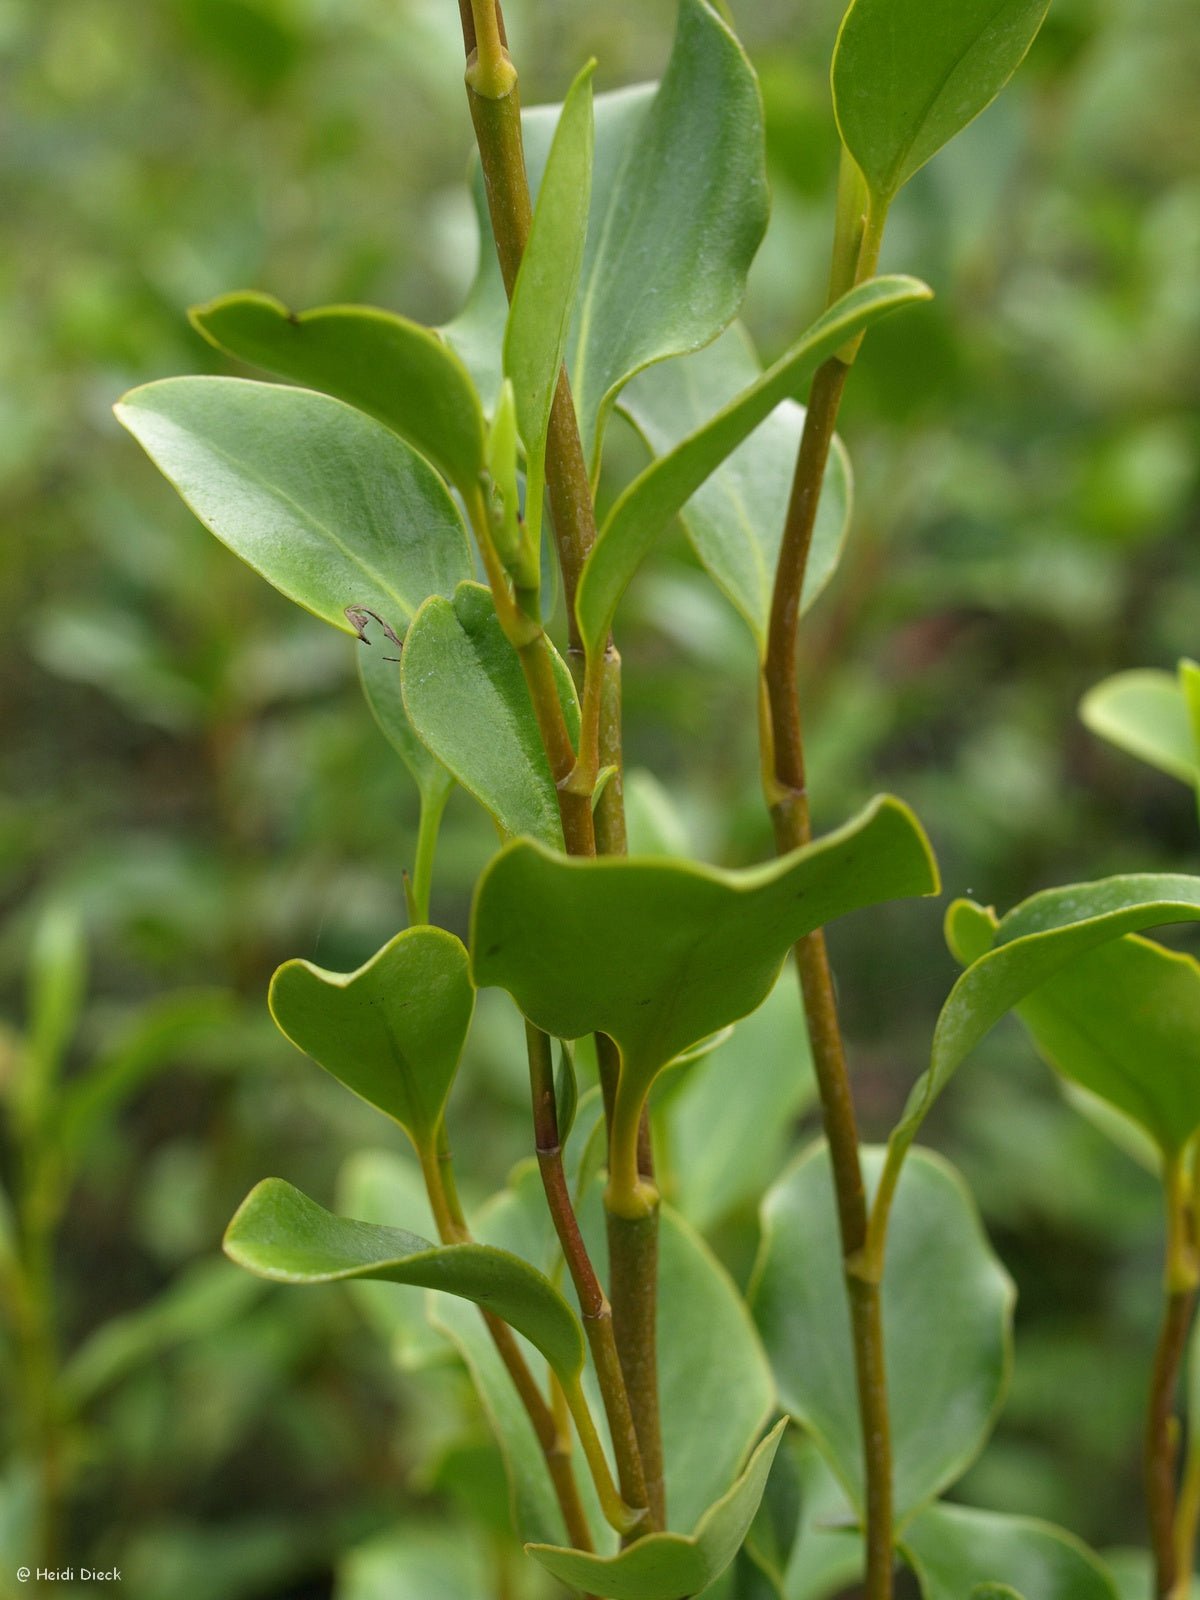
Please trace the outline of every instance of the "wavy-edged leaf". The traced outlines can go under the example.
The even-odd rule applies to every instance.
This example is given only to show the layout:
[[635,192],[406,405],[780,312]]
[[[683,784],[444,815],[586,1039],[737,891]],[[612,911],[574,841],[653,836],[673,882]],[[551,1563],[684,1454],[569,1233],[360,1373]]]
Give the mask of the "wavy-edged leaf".
[[[1126,934],[1076,958],[1035,990],[1015,1009],[1041,1054],[1053,1068],[1138,1124],[1155,1142],[1167,1160],[1181,1153],[1200,1124],[1200,964],[1189,954],[1175,952],[1135,934]],[[959,959],[980,959],[990,947],[996,923],[993,915],[970,902],[958,901],[947,914],[947,939]]]
[[1078,707],[1084,724],[1093,732],[1125,752],[1192,787],[1200,780],[1200,764],[1187,701],[1179,678],[1160,670],[1141,669],[1123,672],[1102,681],[1086,693]]
[[331,305],[296,314],[276,298],[248,290],[225,295],[191,310],[190,321],[211,344],[239,360],[341,400],[378,420],[414,447],[466,495],[475,490],[484,459],[484,425],[481,404],[468,371],[454,350],[434,331],[385,310],[365,306]]
[[[784,400],[716,469],[685,505],[679,517],[699,560],[748,625],[762,655],[765,651],[774,576],[806,410],[794,400]],[[746,329],[737,321],[709,347],[691,355],[656,366],[635,378],[623,392],[619,407],[657,458],[666,455],[760,377],[762,369]],[[826,469],[800,607],[806,612],[827,586],[838,565],[849,529],[852,497],[851,462],[840,439],[835,438]]]
[[[993,1423],[1010,1372],[1013,1285],[990,1247],[970,1194],[953,1167],[929,1151],[914,1150],[902,1171],[891,1218],[883,1290],[889,1402],[892,1421],[895,1511],[898,1523],[955,1481],[978,1454]],[[775,1372],[781,1402],[815,1440],[860,1510],[863,1504],[862,1445],[851,1336],[827,1147],[812,1146],[769,1193],[763,1205],[763,1240],[753,1280],[751,1304]],[[864,1175],[870,1188],[877,1184],[886,1151],[864,1150]]]
[[1098,1558],[1072,1535],[1043,1521],[938,1504],[919,1513],[904,1534],[900,1546],[920,1585],[923,1600],[960,1600],[979,1584],[1000,1584],[1040,1600],[1117,1600],[1116,1589]]
[[757,1008],[769,991],[794,940],[850,910],[889,899],[937,892],[937,878],[928,842],[909,809],[891,797],[880,797],[844,827],[774,863],[744,871],[727,871],[666,859],[566,859],[530,842],[516,841],[493,859],[478,886],[472,917],[472,961],[476,983],[507,988],[529,1019],[555,1037],[575,1038],[597,1030],[609,1034],[621,1048],[624,1074],[647,1086],[660,1068],[695,1043]]
[[233,551],[291,600],[345,632],[357,632],[345,609],[361,607],[378,614],[399,633],[427,595],[448,594],[473,571],[463,519],[435,469],[388,428],[339,400],[307,390],[222,377],[184,377],[162,380],[130,391],[115,408],[115,413],[204,524]]
[[740,1549],[760,1504],[770,1469],[786,1423],[780,1422],[755,1451],[743,1473],[724,1496],[707,1510],[691,1534],[657,1533],[648,1535],[618,1554],[606,1557],[540,1544],[528,1545],[529,1553],[564,1583],[613,1600],[678,1600],[682,1595],[697,1594],[720,1576]]
[[602,647],[624,590],[656,539],[711,475],[781,403],[802,392],[817,368],[854,336],[894,310],[930,298],[931,290],[917,279],[887,275],[861,284],[836,301],[777,362],[693,433],[645,469],[621,494],[608,516],[583,569],[576,598],[576,612],[584,642],[591,652]]
[[[768,208],[761,101],[755,74],[740,44],[709,0],[680,0],[675,44],[662,82],[596,97],[592,204],[577,308],[566,350],[585,453],[595,476],[606,415],[625,381],[652,363],[699,348],[716,336],[738,311],[748,268],[764,232]],[[476,376],[481,392],[491,394],[498,384],[500,346],[506,308],[480,184],[476,188],[483,241],[480,270],[466,307],[444,330]],[[553,106],[524,113],[526,163],[534,191],[540,183],[559,110]]]
[[296,1045],[353,1092],[401,1124],[420,1153],[431,1150],[469,1030],[475,1000],[464,946],[453,934],[434,926],[417,926],[400,933],[359,969],[347,974],[329,972],[303,960],[291,960],[275,971],[268,1000],[276,1025]]
[[[435,595],[424,604],[409,629],[403,650],[401,677],[405,708],[417,735],[459,783],[487,809],[507,836],[525,835],[561,848],[562,832],[556,792],[519,659],[500,626],[489,591],[475,582],[459,584],[451,600]],[[573,684],[566,665],[555,655],[552,662],[571,739],[578,740],[579,712]]]
[[841,25],[832,66],[833,103],[842,140],[862,172],[872,195],[886,204],[906,181],[995,98],[1023,60],[1049,8],[1047,0],[853,0]]
[[937,1020],[929,1068],[916,1083],[891,1142],[899,1149],[910,1143],[928,1110],[958,1066],[995,1024],[1011,1009],[1075,959],[1127,933],[1167,923],[1200,920],[1200,879],[1174,874],[1132,874],[1045,891],[1028,898],[999,921],[992,949],[971,965],[957,980]]
[[593,148],[592,84],[593,62],[577,75],[562,105],[538,195],[529,235],[516,280],[505,332],[503,358],[505,376],[512,381],[517,419],[535,483],[540,483],[551,408],[564,356],[583,260],[589,210]]
[[369,1278],[424,1287],[470,1300],[495,1314],[531,1341],[567,1387],[577,1382],[585,1357],[583,1334],[575,1314],[544,1275],[517,1256],[491,1246],[469,1243],[440,1246],[406,1231],[334,1216],[284,1180],[268,1177],[251,1191],[228,1226],[224,1242],[225,1253],[238,1265],[268,1280],[293,1284],[314,1284]]

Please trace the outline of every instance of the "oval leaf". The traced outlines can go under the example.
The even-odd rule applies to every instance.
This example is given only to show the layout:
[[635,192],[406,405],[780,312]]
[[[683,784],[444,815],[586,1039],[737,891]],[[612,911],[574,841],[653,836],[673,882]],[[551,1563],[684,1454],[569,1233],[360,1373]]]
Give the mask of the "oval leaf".
[[269,998],[273,1018],[284,1035],[360,1097],[400,1123],[419,1151],[431,1150],[470,1026],[474,1003],[466,950],[458,939],[442,929],[420,925],[399,934],[364,965],[350,974],[331,973],[299,959],[287,962],[273,975]]
[[1165,671],[1135,670],[1111,676],[1090,690],[1080,703],[1080,717],[1088,728],[1115,746],[1190,786],[1196,784],[1200,775],[1189,711],[1180,682]]
[[960,1600],[979,1584],[1003,1585],[1041,1600],[1118,1600],[1113,1584],[1097,1557],[1073,1536],[1045,1522],[939,1504],[919,1513],[901,1539],[905,1557],[918,1579],[924,1600]]
[[403,1230],[336,1217],[282,1179],[270,1178],[259,1183],[246,1198],[227,1228],[223,1248],[234,1262],[261,1277],[293,1285],[367,1279],[417,1285],[476,1302],[527,1337],[568,1387],[576,1383],[584,1363],[584,1338],[575,1314],[542,1273],[508,1252],[473,1243],[439,1246]]
[[[556,791],[519,659],[500,626],[489,590],[476,583],[462,583],[452,601],[433,596],[422,607],[407,634],[402,655],[401,680],[406,711],[421,741],[490,813],[507,836],[526,835],[561,848],[562,832]],[[553,660],[567,726],[573,740],[578,740],[579,714],[574,687],[565,664],[555,655]]]
[[[651,363],[702,347],[737,314],[748,269],[765,229],[768,207],[761,100],[754,72],[737,39],[708,0],[680,0],[675,44],[662,82],[596,97],[592,205],[576,311],[566,350],[583,444],[594,477],[597,472],[605,417],[624,382]],[[482,393],[493,393],[498,384],[500,345],[507,307],[493,249],[480,253],[480,271],[464,311],[444,331],[475,374]],[[534,191],[540,184],[559,108],[541,108],[523,114],[527,166]],[[481,182],[475,193],[483,240],[492,237]]]
[[604,1031],[621,1046],[624,1074],[647,1086],[660,1068],[699,1040],[756,1009],[770,990],[795,939],[854,909],[898,897],[935,893],[938,881],[928,843],[912,813],[897,800],[882,796],[841,829],[767,866],[732,872],[661,858],[567,859],[526,841],[516,841],[493,859],[478,886],[472,916],[471,950],[476,983],[507,988],[529,1019],[555,1037],[572,1038]]
[[271,296],[245,291],[226,295],[190,311],[190,321],[212,345],[242,361],[344,401],[378,420],[412,445],[465,494],[476,489],[484,458],[484,423],[480,402],[467,369],[452,348],[434,331],[386,311],[366,306],[334,305],[297,314]]
[[833,60],[832,83],[836,116],[843,143],[858,164],[874,197],[886,204],[906,181],[995,98],[1023,60],[1048,10],[1048,0],[930,0],[853,0],[842,24]]
[[504,339],[504,373],[512,382],[519,428],[531,466],[540,478],[551,408],[563,360],[582,265],[590,197],[593,142],[591,63],[577,76],[562,106],[539,192],[530,232],[514,288]]
[[463,521],[443,482],[423,458],[381,424],[337,400],[302,389],[217,377],[164,379],[131,391],[115,408],[116,414],[208,529],[291,600],[345,632],[355,632],[345,608],[359,606],[380,615],[399,633],[428,594],[448,593],[473,570]]
[[[805,413],[804,407],[785,399],[715,471],[685,505],[679,518],[702,565],[749,625],[762,656],[765,652],[775,572]],[[664,456],[760,377],[762,369],[745,328],[737,322],[705,350],[655,367],[637,377],[624,392],[619,406],[656,457]],[[801,612],[807,611],[834,575],[849,528],[852,494],[851,464],[840,439],[835,438],[827,464],[801,602]]]
[[565,1584],[615,1600],[679,1600],[680,1596],[699,1593],[718,1578],[740,1549],[760,1504],[770,1469],[786,1423],[781,1421],[755,1451],[742,1475],[723,1498],[707,1510],[690,1536],[671,1533],[651,1533],[615,1556],[604,1557],[542,1544],[528,1545],[529,1553]]
[[416,736],[404,704],[401,680],[401,644],[373,618],[363,617],[360,635],[362,645],[356,656],[360,683],[370,711],[379,728],[406,765],[425,804],[435,806],[445,799],[454,781],[443,765]]
[[[902,1171],[891,1220],[883,1288],[889,1404],[892,1418],[895,1510],[898,1523],[960,1476],[985,1443],[1006,1385],[1011,1362],[1012,1283],[990,1247],[970,1194],[953,1168],[929,1151],[915,1150]],[[863,1504],[861,1433],[851,1336],[827,1147],[822,1143],[812,1147],[769,1193],[763,1205],[763,1241],[753,1280],[752,1307],[774,1368],[781,1402],[815,1440],[860,1510]],[[877,1182],[886,1151],[864,1151],[865,1176],[872,1189]]]
[[627,487],[613,507],[584,566],[576,598],[576,611],[584,643],[592,653],[603,647],[622,593],[657,538],[710,476],[782,402],[803,391],[816,369],[849,339],[895,309],[930,298],[931,290],[916,279],[897,276],[873,279],[851,290],[831,306],[774,365],[701,427],[649,467]]
[[914,1088],[891,1141],[899,1149],[910,1143],[931,1105],[962,1061],[998,1021],[1011,1009],[1075,959],[1127,933],[1167,923],[1200,920],[1200,879],[1174,874],[1133,874],[1042,892],[1021,903],[999,922],[993,947],[960,976],[943,1007],[935,1029],[930,1066]]
[[[1137,1123],[1150,1135],[1168,1160],[1182,1151],[1200,1125],[1200,966],[1192,956],[1172,950],[1130,933],[1074,959],[1015,1008],[1040,1053],[1052,1067]],[[969,945],[963,937],[964,920],[972,913],[980,936],[991,919],[983,909],[960,901],[951,909],[955,919],[951,945],[959,956],[974,948],[976,960],[991,946],[990,934],[980,950],[978,937]]]

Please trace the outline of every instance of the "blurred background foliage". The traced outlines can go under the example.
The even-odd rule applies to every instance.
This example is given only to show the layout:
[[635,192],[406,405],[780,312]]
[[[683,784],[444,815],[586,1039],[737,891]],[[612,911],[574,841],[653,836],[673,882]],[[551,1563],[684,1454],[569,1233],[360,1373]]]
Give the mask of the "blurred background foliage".
[[[294,306],[364,299],[434,322],[455,310],[475,265],[460,38],[451,0],[0,0],[0,174],[9,248],[0,259],[0,901],[0,1087],[7,1101],[6,1187],[45,1223],[57,1306],[56,1449],[66,1492],[62,1550],[77,1562],[122,1565],[129,1600],[327,1596],[332,1593],[431,1600],[441,1572],[492,1557],[455,1536],[463,1499],[484,1509],[501,1566],[510,1561],[496,1461],[455,1369],[397,1372],[370,1308],[339,1291],[268,1292],[214,1260],[223,1226],[250,1183],[271,1170],[329,1202],[345,1158],[388,1132],[272,1032],[263,1001],[270,971],[295,954],[351,968],[404,923],[401,869],[414,849],[415,796],[360,700],[350,645],[291,608],[213,543],[114,424],[109,406],[132,383],[219,365],[185,320],[185,307],[233,287],[269,289]],[[1195,807],[1186,790],[1090,738],[1074,715],[1081,691],[1120,666],[1167,666],[1198,649],[1200,482],[1200,15],[1192,0],[1057,0],[1031,58],[1003,99],[912,183],[896,205],[884,265],[928,278],[938,299],[870,336],[842,422],[858,475],[854,539],[840,575],[809,621],[804,666],[818,822],[829,826],[882,786],[910,800],[935,839],[948,889],[1005,907],[1046,883],[1134,868],[1196,869]],[[1020,1291],[1014,1388],[996,1438],[961,1488],[972,1503],[1050,1516],[1102,1545],[1139,1539],[1138,1430],[1159,1273],[1155,1183],[1064,1102],[1016,1029],[1005,1026],[961,1076],[927,1135],[963,1167]],[[629,765],[651,768],[697,855],[740,863],[771,853],[758,790],[750,645],[679,539],[639,578],[623,614]],[[745,313],[767,357],[815,313],[824,292],[836,152],[826,76],[841,0],[733,0],[733,15],[763,76],[774,208]],[[901,905],[833,929],[833,947],[867,1136],[884,1134],[923,1062],[934,1014],[954,975],[935,905]],[[652,75],[666,58],[674,19],[669,0],[544,7],[511,0],[507,10],[527,102],[559,99],[578,61],[595,53],[604,89]],[[529,1149],[519,1029],[499,997],[485,995],[451,1112],[461,1168],[479,1196]],[[754,1205],[714,1139],[700,1090],[672,1126],[678,1183],[732,1271],[744,1281],[755,1243]],[[39,1410],[18,1315],[3,1360],[0,1592],[30,1547]],[[60,993],[58,1065],[70,1086],[109,1073],[70,1162],[46,1158],[23,1096],[48,987]],[[462,793],[451,800],[435,889],[435,917],[459,929],[491,837]],[[793,1095],[760,1110],[778,1135],[745,1134],[764,1182],[813,1118]],[[643,830],[666,804],[650,778],[634,783]],[[405,1517],[421,1524],[403,1536],[407,1591],[386,1544]],[[639,460],[632,434],[612,451],[617,466]]]

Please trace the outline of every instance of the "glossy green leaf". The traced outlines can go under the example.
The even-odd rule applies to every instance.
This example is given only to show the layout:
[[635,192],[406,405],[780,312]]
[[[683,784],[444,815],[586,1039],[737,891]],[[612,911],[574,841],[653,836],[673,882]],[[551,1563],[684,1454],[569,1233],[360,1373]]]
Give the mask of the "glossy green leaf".
[[544,1275],[516,1256],[490,1246],[470,1243],[439,1246],[403,1230],[336,1217],[282,1179],[270,1178],[259,1183],[245,1199],[227,1229],[223,1246],[232,1261],[263,1278],[293,1284],[313,1284],[367,1278],[425,1287],[470,1300],[490,1310],[530,1340],[568,1387],[577,1381],[584,1362],[583,1334],[575,1315]]
[[689,1071],[665,1111],[673,1199],[685,1216],[702,1231],[725,1219],[732,1211],[755,1202],[782,1167],[795,1119],[817,1098],[806,1027],[795,971],[785,966],[774,988],[760,1008],[737,1025],[729,1039]]
[[859,907],[893,898],[936,892],[937,878],[927,841],[908,808],[882,796],[841,829],[767,866],[728,872],[662,858],[569,860],[527,841],[514,842],[492,861],[479,884],[472,916],[472,959],[476,983],[507,988],[529,1019],[555,1037],[574,1038],[599,1030],[614,1038],[623,1053],[623,1071],[646,1086],[659,1069],[692,1044],[756,1009],[769,992],[790,947],[803,934]]
[[466,495],[476,489],[483,464],[484,428],[481,405],[468,372],[457,354],[436,332],[386,311],[364,306],[334,305],[297,314],[273,297],[254,292],[236,292],[194,308],[189,315],[194,326],[212,344],[237,359],[339,399],[377,419],[409,443]]
[[[605,417],[624,382],[651,363],[702,347],[736,315],[749,266],[766,227],[768,200],[764,163],[762,108],[755,74],[738,41],[709,0],[680,0],[675,46],[661,83],[596,97],[595,150],[591,211],[579,295],[566,352],[584,447],[593,475],[598,466]],[[495,391],[505,302],[493,251],[487,247],[466,309],[444,329],[488,395]],[[534,191],[540,183],[559,110],[544,107],[524,114],[526,161]],[[491,238],[480,184],[477,190],[483,240]]]
[[[774,576],[805,412],[797,402],[785,399],[716,469],[684,506],[679,518],[700,561],[749,626],[762,655],[765,651]],[[745,328],[738,321],[705,350],[652,368],[635,378],[623,393],[619,406],[657,458],[668,454],[761,376],[762,369]],[[835,438],[826,470],[802,597],[802,611],[809,609],[827,585],[837,567],[849,528],[852,494],[851,462],[840,440]]]
[[863,173],[872,196],[886,204],[906,181],[995,98],[1023,60],[1048,10],[1048,0],[862,0],[853,0],[842,24],[834,54],[832,78],[835,112],[842,140]]
[[920,1584],[923,1600],[960,1600],[979,1584],[1001,1584],[1038,1600],[1117,1600],[1114,1585],[1097,1557],[1073,1536],[1042,1521],[936,1504],[920,1513],[903,1534],[902,1549]]
[[373,717],[382,732],[406,765],[424,802],[434,806],[444,799],[453,785],[453,778],[416,735],[404,704],[401,680],[401,660],[403,641],[388,635],[396,630],[386,629],[378,620],[363,616],[360,633],[361,645],[356,654],[356,662],[363,693]]
[[1132,874],[1046,891],[1028,898],[999,921],[993,948],[962,973],[941,1011],[934,1034],[930,1066],[914,1088],[891,1141],[898,1150],[910,1143],[930,1106],[963,1060],[996,1023],[1011,1009],[1075,959],[1127,933],[1167,923],[1200,920],[1200,879],[1174,874]]
[[1153,670],[1134,670],[1112,676],[1089,690],[1080,703],[1080,715],[1087,728],[1115,746],[1186,784],[1195,785],[1200,777],[1200,768],[1187,702],[1179,679],[1165,672]]
[[[489,591],[477,583],[462,583],[451,601],[436,595],[423,605],[405,637],[401,677],[405,708],[421,741],[490,813],[507,836],[526,835],[561,848],[562,836],[557,796],[519,659],[500,626]],[[578,740],[579,714],[574,687],[566,667],[557,656],[553,657],[560,696],[572,740]]]
[[516,280],[505,333],[503,360],[505,376],[512,382],[517,419],[535,483],[539,484],[552,403],[565,353],[583,259],[589,211],[593,149],[592,82],[594,63],[590,63],[575,79],[562,106],[539,190],[530,232]]
[[584,567],[576,599],[576,611],[585,644],[592,652],[602,647],[622,594],[653,543],[706,480],[782,402],[802,393],[817,368],[851,338],[894,310],[930,298],[931,290],[915,278],[879,277],[856,287],[830,307],[778,361],[693,433],[650,465],[624,491],[611,510]]
[[[1145,1600],[1153,1591],[1154,1577],[1152,1556],[1148,1551],[1130,1548],[1103,1551],[1104,1563],[1114,1585],[1118,1600]],[[1200,1600],[1200,1578],[1195,1578],[1189,1586],[1187,1600]]]
[[[957,1479],[980,1451],[994,1420],[1010,1371],[1013,1285],[989,1246],[971,1196],[953,1167],[929,1151],[913,1151],[900,1177],[889,1230],[883,1294],[897,1523]],[[859,1507],[863,1502],[861,1438],[851,1336],[827,1149],[822,1142],[808,1150],[768,1195],[763,1205],[763,1240],[753,1280],[752,1307],[775,1372],[781,1402],[814,1439]],[[871,1189],[877,1184],[885,1151],[864,1151],[864,1174]]]
[[[337,1188],[337,1211],[369,1223],[392,1225],[402,1217],[424,1232],[434,1232],[435,1226],[419,1166],[410,1155],[384,1150],[363,1150],[351,1156],[340,1170]],[[371,1325],[386,1343],[393,1361],[404,1371],[418,1371],[452,1358],[453,1352],[448,1340],[435,1327],[428,1312],[429,1292],[422,1288],[363,1279],[347,1285]]]
[[[1174,952],[1137,935],[1128,934],[1079,956],[1036,989],[1016,1009],[1039,1051],[1052,1067],[1137,1123],[1155,1141],[1167,1159],[1180,1154],[1200,1124],[1200,966],[1191,955]],[[990,947],[994,918],[970,902],[956,902],[947,918],[949,941],[959,959],[979,959]],[[963,938],[968,917],[973,921],[974,938]]]
[[466,950],[454,935],[433,926],[418,926],[397,935],[363,966],[348,974],[331,973],[304,960],[290,960],[277,970],[270,985],[270,1008],[277,1025],[289,1039],[356,1094],[400,1123],[420,1152],[432,1147],[469,1029],[474,1003]]
[[612,1600],[679,1600],[682,1595],[696,1594],[718,1578],[733,1559],[744,1540],[758,1508],[785,1423],[780,1423],[755,1451],[742,1475],[722,1499],[709,1508],[691,1535],[652,1533],[616,1555],[605,1557],[539,1544],[529,1545],[529,1553],[563,1582]]
[[856,1514],[851,1509],[844,1490],[810,1439],[802,1439],[797,1453],[801,1500],[800,1522],[783,1576],[784,1600],[831,1600],[863,1577],[863,1547]]
[[357,632],[346,608],[363,608],[386,620],[398,634],[427,595],[450,593],[473,569],[463,521],[445,485],[424,459],[380,423],[340,401],[306,390],[218,377],[170,378],[130,391],[114,410],[201,521],[225,544],[289,598],[343,631]]

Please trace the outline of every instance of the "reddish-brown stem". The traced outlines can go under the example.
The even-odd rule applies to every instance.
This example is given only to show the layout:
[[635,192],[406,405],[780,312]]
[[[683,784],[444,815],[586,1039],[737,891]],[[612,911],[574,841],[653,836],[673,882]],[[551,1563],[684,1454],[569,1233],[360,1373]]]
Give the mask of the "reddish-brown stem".
[[[882,1322],[881,1289],[877,1274],[865,1278],[861,1271],[869,1224],[855,1113],[824,934],[819,930],[799,941],[794,953],[802,991],[833,1174],[842,1253],[851,1315],[866,1485],[866,1593],[869,1600],[891,1600],[893,1589],[893,1520],[891,1447]],[[798,455],[776,577],[763,679],[765,702],[764,777],[778,848],[782,854],[810,842],[812,834],[797,674],[798,628],[803,587],[823,481],[849,366],[835,358],[822,365],[814,379]]]
[[1176,1504],[1179,1425],[1175,1410],[1179,1378],[1196,1301],[1194,1289],[1168,1292],[1153,1368],[1145,1437],[1145,1484],[1151,1548],[1154,1560],[1156,1600],[1174,1600],[1177,1586]]
[[547,1035],[527,1023],[526,1027],[537,1156],[547,1202],[567,1267],[578,1297],[585,1330],[597,1372],[615,1454],[622,1497],[634,1509],[648,1508],[647,1487],[630,1403],[615,1341],[612,1309],[594,1269],[580,1231],[564,1173],[558,1125],[551,1044]]

